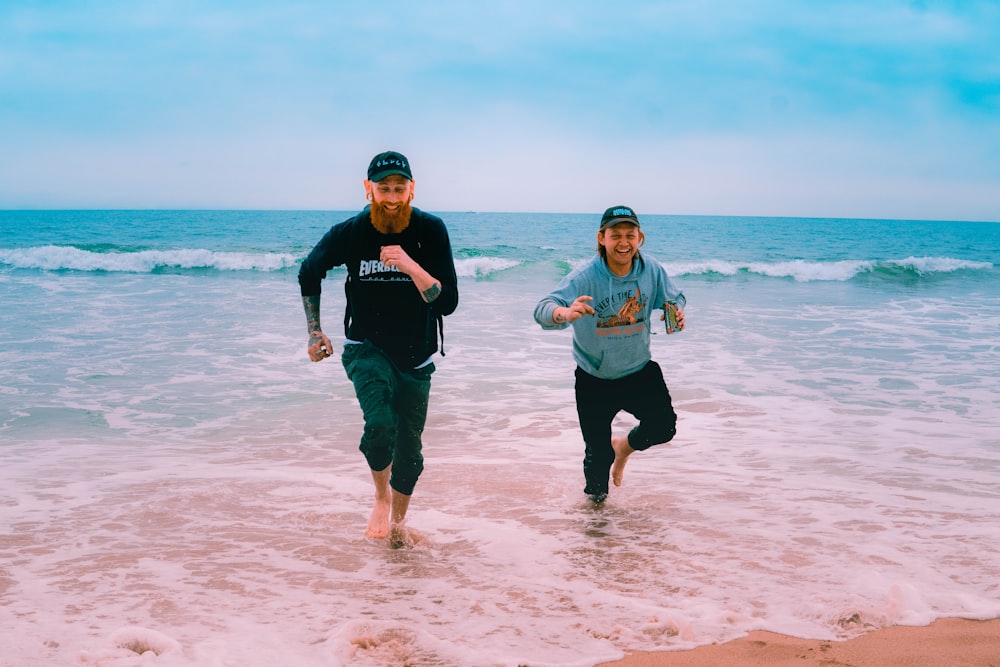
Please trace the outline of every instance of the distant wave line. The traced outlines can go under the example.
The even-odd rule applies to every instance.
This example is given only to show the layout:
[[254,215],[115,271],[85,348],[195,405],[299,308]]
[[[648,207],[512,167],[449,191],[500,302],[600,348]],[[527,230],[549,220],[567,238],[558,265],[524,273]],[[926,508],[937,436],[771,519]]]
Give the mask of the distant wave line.
[[871,260],[843,260],[831,262],[814,262],[802,260],[793,260],[777,262],[751,262],[741,263],[722,260],[709,260],[686,263],[663,263],[671,276],[701,276],[714,274],[724,276],[733,276],[743,273],[779,278],[791,278],[799,282],[824,281],[846,281],[865,274],[903,274],[917,277],[935,274],[944,274],[962,270],[991,270],[995,266],[988,262],[955,259],[946,257],[910,257],[905,259]]
[[[13,268],[60,271],[147,273],[165,269],[207,269],[223,271],[250,271],[271,272],[288,270],[297,266],[302,258],[290,253],[258,253],[213,251],[205,249],[194,249],[94,252],[73,247],[48,245],[36,247],[12,249],[0,249],[0,264]],[[482,277],[517,266],[520,261],[494,257],[477,257],[456,260],[457,275],[467,277]]]
[[[292,253],[265,253],[218,251],[191,249],[94,252],[70,246],[47,245],[27,248],[0,248],[0,267],[54,271],[80,271],[146,273],[168,269],[194,270],[280,272],[294,270],[303,257]],[[732,276],[751,274],[775,278],[790,278],[800,282],[821,281],[846,281],[866,274],[919,277],[965,270],[992,270],[995,266],[989,262],[940,257],[911,257],[903,259],[872,260],[808,261],[799,259],[773,262],[741,262],[717,259],[663,263],[671,276]],[[492,256],[456,258],[456,273],[462,277],[485,278],[525,264],[530,261]],[[585,262],[585,260],[565,260],[563,266],[568,270]]]
[[297,263],[298,258],[292,254],[276,253],[222,252],[201,249],[149,250],[133,252],[122,252],[118,251],[102,253],[88,251],[69,246],[50,246],[16,249],[0,249],[0,263],[22,269],[95,271],[144,273],[166,268],[191,269],[215,269],[225,271],[279,271]]

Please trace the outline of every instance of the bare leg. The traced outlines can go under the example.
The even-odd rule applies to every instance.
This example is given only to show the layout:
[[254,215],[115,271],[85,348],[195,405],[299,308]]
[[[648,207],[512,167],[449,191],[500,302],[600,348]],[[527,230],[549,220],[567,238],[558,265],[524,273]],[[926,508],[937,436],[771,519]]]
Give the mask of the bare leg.
[[629,456],[636,450],[631,447],[627,437],[612,437],[612,447],[615,453],[615,458],[611,469],[612,479],[615,486],[621,486],[625,465]]
[[395,549],[424,542],[425,538],[423,534],[406,526],[405,520],[411,496],[394,491],[389,485],[391,465],[382,471],[371,471],[375,487],[375,502],[365,534],[367,538],[380,539],[389,538],[390,546]]
[[410,531],[405,525],[405,518],[411,496],[400,493],[396,491],[392,491],[391,511],[391,518],[388,535],[391,548],[400,548],[404,546],[412,546],[414,539]]
[[370,538],[381,539],[388,537],[389,533],[389,519],[391,503],[394,499],[389,483],[391,472],[391,465],[380,471],[371,470],[372,477],[375,485],[375,504],[370,517],[365,536]]

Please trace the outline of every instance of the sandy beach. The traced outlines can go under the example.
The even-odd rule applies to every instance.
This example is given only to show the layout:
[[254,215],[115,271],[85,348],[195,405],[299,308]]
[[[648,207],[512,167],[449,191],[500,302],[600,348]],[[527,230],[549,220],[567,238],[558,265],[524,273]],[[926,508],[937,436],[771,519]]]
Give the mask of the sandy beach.
[[982,621],[944,618],[924,627],[895,626],[871,632],[846,641],[833,641],[804,639],[763,631],[755,631],[744,637],[724,644],[703,646],[693,650],[672,652],[634,653],[619,661],[604,663],[598,667],[748,667],[758,666],[777,667],[807,667],[811,665],[829,667],[1000,667],[1000,619]]

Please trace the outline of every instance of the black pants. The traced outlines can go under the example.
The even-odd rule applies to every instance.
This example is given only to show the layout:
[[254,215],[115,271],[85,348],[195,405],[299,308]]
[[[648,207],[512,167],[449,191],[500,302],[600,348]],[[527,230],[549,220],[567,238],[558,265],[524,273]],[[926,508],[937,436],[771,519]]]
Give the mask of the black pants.
[[580,426],[585,443],[584,472],[586,482],[585,493],[590,495],[608,493],[610,470],[615,457],[611,442],[611,425],[616,415],[623,410],[638,418],[639,424],[628,433],[629,444],[635,450],[642,451],[654,445],[670,441],[676,433],[676,416],[659,364],[650,360],[640,371],[622,378],[610,380],[594,377],[578,367],[576,371],[575,393]]
[[406,495],[412,495],[416,483],[423,470],[422,442],[421,436],[425,426],[431,380],[435,367],[433,362],[421,368],[407,371],[400,370],[384,353],[368,341],[358,344],[346,344],[341,359],[349,378],[353,383],[365,422],[360,448],[372,470],[380,471],[392,464],[390,486],[395,490]]

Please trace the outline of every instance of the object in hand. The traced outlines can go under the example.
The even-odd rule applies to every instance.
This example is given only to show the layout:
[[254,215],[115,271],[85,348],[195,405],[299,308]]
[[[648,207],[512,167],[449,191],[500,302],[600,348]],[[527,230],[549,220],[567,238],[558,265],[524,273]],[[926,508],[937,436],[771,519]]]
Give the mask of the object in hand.
[[670,334],[681,330],[678,325],[677,316],[678,309],[676,303],[672,301],[668,301],[664,304],[666,332]]

